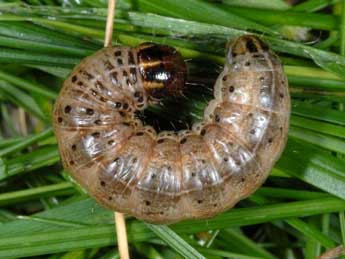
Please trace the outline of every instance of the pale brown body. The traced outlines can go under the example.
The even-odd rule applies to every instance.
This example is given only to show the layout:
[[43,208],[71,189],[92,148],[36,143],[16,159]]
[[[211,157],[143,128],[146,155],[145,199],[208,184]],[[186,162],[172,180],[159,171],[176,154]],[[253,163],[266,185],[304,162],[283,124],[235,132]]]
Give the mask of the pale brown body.
[[244,36],[233,42],[228,53],[227,62],[214,87],[214,99],[209,103],[202,122],[194,125],[191,131],[156,133],[152,127],[143,125],[134,115],[135,110],[143,109],[147,106],[149,97],[139,70],[136,49],[125,47],[106,48],[83,60],[74,70],[65,83],[55,106],[54,115],[54,125],[64,166],[81,185],[103,205],[116,211],[128,213],[140,219],[155,223],[169,223],[192,218],[208,218],[230,208],[257,189],[266,179],[275,162],[280,156],[286,142],[289,122],[290,104],[287,81],[278,58],[260,41],[255,36]]

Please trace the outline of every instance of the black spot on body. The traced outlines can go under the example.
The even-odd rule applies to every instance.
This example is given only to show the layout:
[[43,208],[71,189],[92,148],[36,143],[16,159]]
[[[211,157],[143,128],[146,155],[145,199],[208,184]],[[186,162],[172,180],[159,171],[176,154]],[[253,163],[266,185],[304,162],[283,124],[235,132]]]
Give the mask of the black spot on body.
[[130,77],[133,84],[137,82],[137,79],[136,68],[132,67],[131,69],[130,67]]
[[186,137],[185,139],[184,137],[180,142],[180,144],[185,144],[187,141]]
[[108,60],[104,62],[104,63],[106,70],[110,71],[110,70],[114,69],[114,67]]
[[87,108],[86,110],[86,114],[90,116],[94,114],[94,110],[90,108]]
[[122,55],[122,54],[121,50],[118,50],[114,53],[115,57],[118,57]]
[[142,95],[141,92],[135,92],[134,95],[134,97],[138,98],[139,97]]
[[114,159],[113,162],[115,163],[121,158],[118,157]]
[[100,181],[100,185],[103,187],[107,186],[105,185],[107,184],[103,181]]
[[125,112],[121,111],[119,113],[121,117],[125,117],[126,116]]
[[67,105],[64,110],[64,111],[66,114],[70,113],[71,109],[71,106]]
[[264,60],[265,58],[266,57],[262,54],[255,54],[254,53],[253,58]]
[[63,122],[63,118],[62,117],[58,117],[58,123],[62,123]]
[[129,50],[128,55],[128,64],[131,65],[135,65],[135,61],[134,56],[131,50],[130,52]]
[[104,90],[105,88],[102,82],[98,80],[97,80],[95,84],[95,86],[97,89]]
[[93,136],[91,137],[98,138],[100,137],[100,133],[99,132],[95,132],[91,134]]
[[84,70],[81,70],[80,73],[84,76],[85,76],[87,80],[90,80],[94,78],[94,76],[88,72]]
[[124,103],[123,105],[123,109],[126,110],[129,108],[129,104],[128,103]]
[[115,70],[115,72],[113,72],[110,74],[111,78],[111,80],[114,82],[112,83],[118,84],[118,79],[117,78],[118,74]]
[[252,39],[247,39],[246,46],[247,50],[252,53],[258,52],[257,46],[256,45],[253,41]]
[[77,76],[74,75],[71,80],[73,84],[74,83],[77,81]]

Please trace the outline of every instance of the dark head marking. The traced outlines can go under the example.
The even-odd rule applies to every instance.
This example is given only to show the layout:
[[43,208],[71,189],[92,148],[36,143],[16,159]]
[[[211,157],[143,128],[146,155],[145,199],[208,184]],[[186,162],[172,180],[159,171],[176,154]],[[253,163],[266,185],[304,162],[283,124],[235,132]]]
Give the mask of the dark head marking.
[[252,53],[258,52],[258,49],[256,45],[253,41],[254,40],[251,39],[247,40],[246,45],[247,50]]
[[253,35],[245,35],[240,37],[235,40],[228,43],[228,53],[227,57],[229,62],[232,63],[231,61],[236,57],[240,55],[244,55],[247,53],[261,53],[269,50],[268,45],[262,41],[262,40],[257,37]]
[[139,64],[139,71],[143,78],[144,86],[145,89],[150,96],[160,99],[166,96],[177,96],[181,95],[183,90],[184,90],[187,70],[186,65],[180,53],[175,49],[169,46],[150,43],[142,43],[137,49]]

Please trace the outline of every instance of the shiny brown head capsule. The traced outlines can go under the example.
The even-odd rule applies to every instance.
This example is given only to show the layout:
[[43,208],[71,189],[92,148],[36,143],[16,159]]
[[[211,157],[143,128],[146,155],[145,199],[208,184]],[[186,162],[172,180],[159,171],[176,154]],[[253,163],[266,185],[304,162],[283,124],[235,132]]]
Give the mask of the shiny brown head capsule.
[[143,78],[144,87],[147,93],[151,96],[159,99],[168,96],[180,96],[184,88],[185,84],[187,68],[185,63],[182,57],[178,51],[170,46],[151,43],[142,43],[137,49],[140,72]]

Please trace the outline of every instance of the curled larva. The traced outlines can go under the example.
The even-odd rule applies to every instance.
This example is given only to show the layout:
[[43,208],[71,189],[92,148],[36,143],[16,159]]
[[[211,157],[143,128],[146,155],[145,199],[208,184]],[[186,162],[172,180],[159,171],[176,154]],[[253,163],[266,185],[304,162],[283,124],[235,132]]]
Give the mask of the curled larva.
[[190,131],[156,133],[152,127],[143,125],[136,117],[136,111],[145,109],[150,101],[169,95],[177,95],[183,90],[186,74],[186,66],[180,54],[171,47],[147,43],[136,48],[122,47],[105,48],[85,59],[77,66],[66,80],[55,105],[53,121],[63,165],[81,185],[104,206],[120,212],[126,212],[140,219],[155,223],[169,223],[192,218],[209,218],[227,209],[256,190],[264,181],[281,153],[286,143],[290,109],[290,100],[286,78],[279,60],[260,39],[253,36],[243,36],[230,43],[223,72],[219,76],[214,87],[214,98],[206,108],[203,121],[194,125]]

